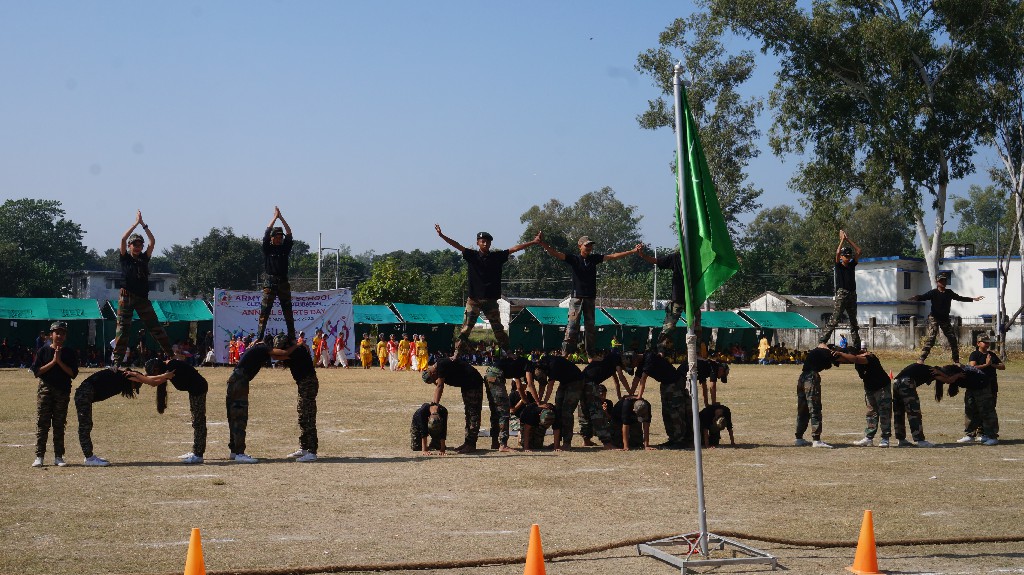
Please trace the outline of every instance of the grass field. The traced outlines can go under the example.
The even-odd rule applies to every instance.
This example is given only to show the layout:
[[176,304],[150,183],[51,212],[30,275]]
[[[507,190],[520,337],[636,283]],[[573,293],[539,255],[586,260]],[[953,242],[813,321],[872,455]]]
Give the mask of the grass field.
[[[262,461],[257,466],[229,463],[223,399],[227,368],[202,369],[212,386],[208,397],[209,443],[204,466],[181,466],[174,457],[192,448],[187,397],[172,390],[168,412],[158,416],[151,387],[136,401],[116,397],[94,406],[96,454],[113,461],[109,468],[83,468],[72,404],[66,436],[68,467],[54,468],[49,446],[44,469],[32,469],[36,380],[24,370],[0,370],[0,472],[6,484],[0,494],[0,573],[181,573],[191,526],[202,528],[207,569],[237,571],[306,566],[362,565],[524,556],[530,523],[539,523],[546,553],[589,547],[630,539],[691,532],[697,527],[693,452],[609,452],[581,447],[567,453],[514,453],[422,458],[408,449],[408,428],[412,411],[432,393],[414,373],[332,369],[320,371],[319,422],[320,462],[297,464],[283,457],[297,447],[295,388],[286,370],[264,370],[252,385],[248,452]],[[864,509],[873,509],[880,568],[901,573],[1024,573],[1024,543],[887,546],[883,544],[916,539],[1024,535],[1024,450],[1022,436],[1024,368],[1018,360],[1000,374],[1001,444],[991,447],[955,444],[963,428],[961,396],[935,404],[929,386],[922,394],[926,434],[939,449],[849,447],[864,432],[863,388],[851,365],[823,373],[824,436],[837,449],[792,448],[798,366],[735,366],[718,399],[732,408],[738,446],[704,452],[709,529],[798,541],[856,541]],[[633,546],[549,561],[548,572],[601,574],[678,572],[654,559],[637,557]],[[852,562],[854,549],[822,549],[745,541],[775,554],[789,573],[837,573]],[[449,444],[461,443],[463,418],[459,394],[448,389],[443,401],[452,412]],[[522,573],[521,564],[460,570],[488,575]],[[912,358],[882,355],[884,367],[898,371]],[[768,572],[767,566],[730,567],[726,572]],[[656,415],[651,443],[663,440],[663,426]]]

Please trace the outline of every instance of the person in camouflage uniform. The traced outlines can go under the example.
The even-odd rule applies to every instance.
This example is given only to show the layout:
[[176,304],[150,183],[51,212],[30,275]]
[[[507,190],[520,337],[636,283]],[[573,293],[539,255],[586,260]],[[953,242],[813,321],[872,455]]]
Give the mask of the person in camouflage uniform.
[[[911,436],[918,447],[934,447],[932,443],[926,440],[923,428],[922,413],[917,388],[922,385],[930,385],[933,380],[932,372],[935,368],[922,364],[914,363],[907,366],[897,374],[893,382],[893,428],[897,447],[911,445],[906,440],[906,426],[909,422]],[[941,400],[941,395],[935,399]]]
[[[819,339],[819,345],[826,344],[837,327],[840,317],[845,313],[849,321],[853,347],[859,348],[861,343],[857,315],[857,299],[855,269],[859,261],[861,250],[857,244],[841,229],[839,235],[839,244],[836,251],[834,272],[835,294],[833,312],[824,330]],[[848,242],[851,246],[843,246]]]
[[177,457],[185,464],[202,464],[207,442],[206,400],[209,387],[207,380],[189,363],[175,358],[164,362],[154,358],[145,363],[146,376],[140,378],[143,383],[156,387],[157,405],[157,413],[164,413],[167,405],[167,385],[168,381],[177,390],[187,392],[193,429],[193,447],[191,451]]
[[[959,388],[965,389],[964,406],[965,436],[956,441],[960,443],[980,442],[985,445],[998,445],[999,425],[998,418],[995,408],[995,400],[991,392],[991,384],[981,370],[972,366],[948,365],[931,371],[937,383],[936,396],[942,393],[938,383],[949,384],[949,396],[954,396]],[[984,434],[978,438],[972,435],[979,426]]]
[[[798,379],[797,394],[797,411],[795,439],[795,445],[799,447],[809,445],[820,448],[832,448],[831,445],[821,440],[822,428],[821,378],[820,372],[839,365],[840,360],[834,356],[834,351],[828,348],[816,347],[808,352],[804,362],[802,371]],[[807,441],[802,437],[808,428],[810,424],[813,441]]]
[[460,353],[472,353],[472,348],[469,342],[469,336],[482,312],[485,316],[493,329],[496,341],[502,350],[509,352],[509,342],[508,335],[502,323],[497,301],[501,298],[501,284],[503,267],[513,253],[539,243],[540,234],[532,241],[519,244],[507,250],[491,250],[492,236],[487,232],[479,232],[476,236],[477,250],[469,250],[451,238],[443,234],[440,226],[435,224],[436,233],[447,243],[462,254],[467,263],[468,290],[463,323],[457,338],[453,357],[458,357]]
[[51,342],[38,348],[30,370],[39,380],[37,391],[37,412],[35,458],[32,467],[42,467],[49,431],[52,426],[55,466],[65,466],[64,456],[65,451],[64,437],[72,380],[77,377],[79,368],[78,353],[72,348],[64,345],[68,326],[66,322],[56,321],[50,325]]
[[448,410],[443,406],[436,403],[436,413],[431,413],[432,404],[424,402],[413,415],[410,427],[410,446],[413,451],[419,451],[426,455],[432,454],[432,450],[438,450],[441,456],[446,454],[446,439],[448,416]]
[[842,363],[853,363],[857,372],[863,383],[865,394],[865,403],[867,407],[865,435],[862,439],[853,443],[857,446],[871,446],[875,435],[881,431],[881,438],[878,446],[884,448],[890,447],[889,440],[891,433],[892,405],[891,380],[875,354],[856,348],[848,348],[844,351],[837,351],[835,355]]
[[[286,324],[287,335],[291,338],[295,338],[295,331],[290,284],[288,276],[289,266],[289,258],[293,244],[292,230],[276,205],[274,215],[265,231],[262,243],[262,250],[264,261],[264,281],[262,291],[261,305],[256,340],[263,340],[274,300],[278,299]],[[280,219],[283,227],[274,227],[275,222]]]
[[660,269],[670,269],[672,273],[672,288],[671,297],[665,306],[665,315],[662,328],[658,338],[657,347],[658,351],[663,354],[671,353],[674,347],[674,332],[680,318],[685,311],[685,299],[686,289],[682,271],[682,261],[679,250],[656,258],[643,253],[642,247],[637,253],[644,261],[655,266]]
[[[576,365],[564,357],[555,355],[547,355],[535,363],[534,378],[543,381],[549,387],[558,382],[554,403],[559,420],[559,425],[555,428],[554,437],[554,445],[555,451],[567,450],[571,447],[574,425],[574,415],[583,397],[585,380],[583,373]],[[591,417],[600,418],[598,414],[592,412]]]
[[455,449],[460,455],[476,451],[481,421],[484,381],[480,373],[471,365],[460,359],[442,359],[421,372],[422,381],[435,386],[433,398],[430,408],[431,415],[438,412],[444,389],[446,385],[460,388],[466,414],[465,435],[465,442]]
[[312,462],[316,460],[318,449],[318,438],[316,422],[317,412],[317,399],[319,384],[313,360],[308,348],[304,345],[293,345],[287,334],[278,334],[275,338],[275,351],[291,351],[283,361],[289,369],[297,387],[297,412],[300,431],[299,442],[299,449],[288,456],[299,462]]
[[921,353],[918,363],[923,364],[935,342],[938,331],[942,331],[950,346],[953,363],[959,364],[959,349],[958,338],[954,329],[951,324],[950,314],[952,301],[970,302],[979,301],[985,296],[970,297],[960,295],[946,287],[949,280],[949,275],[941,272],[936,279],[936,288],[923,294],[912,296],[908,301],[931,301],[931,307],[928,317],[928,326],[926,335],[923,341]]
[[650,350],[642,354],[634,355],[632,367],[636,369],[628,394],[643,400],[648,378],[660,383],[659,391],[661,400],[663,421],[667,440],[659,446],[671,449],[693,448],[692,408],[690,398],[685,386],[685,372],[681,373],[666,359],[656,351]]

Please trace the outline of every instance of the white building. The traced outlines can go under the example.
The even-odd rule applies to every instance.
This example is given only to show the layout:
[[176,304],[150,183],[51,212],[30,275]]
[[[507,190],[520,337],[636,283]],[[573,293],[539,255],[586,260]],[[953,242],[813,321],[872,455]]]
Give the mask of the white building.
[[[94,271],[84,270],[71,274],[72,290],[71,298],[94,299],[102,301],[117,300],[120,292],[121,272],[115,271]],[[177,292],[178,274],[168,273],[151,273],[149,282],[150,286],[149,299],[154,300],[174,300],[181,299]]]
[[820,328],[825,325],[833,310],[833,297],[826,296],[783,295],[772,291],[767,291],[750,302],[745,309],[755,311],[794,312],[809,320]]

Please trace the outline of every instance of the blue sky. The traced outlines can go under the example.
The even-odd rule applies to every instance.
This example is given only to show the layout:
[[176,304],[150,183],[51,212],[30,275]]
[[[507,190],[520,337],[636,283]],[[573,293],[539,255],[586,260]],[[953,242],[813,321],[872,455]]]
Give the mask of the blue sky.
[[[531,206],[557,198],[569,204],[585,193],[610,185],[623,202],[638,206],[646,242],[669,246],[674,186],[668,167],[675,143],[671,131],[641,131],[634,118],[658,92],[632,68],[638,52],[656,45],[659,32],[689,9],[689,4],[663,1],[381,2],[23,2],[0,0],[0,130],[0,184],[3,198],[56,198],[86,231],[85,244],[100,251],[115,246],[139,208],[157,236],[157,249],[205,235],[213,227],[232,226],[236,232],[259,236],[278,204],[298,238],[315,246],[320,232],[325,246],[349,245],[353,252],[446,248],[432,228],[439,222],[446,234],[468,245],[478,230],[491,231],[497,248],[514,244],[523,229],[518,217]],[[749,172],[765,192],[765,206],[798,202],[785,186],[797,160],[775,158],[766,148]],[[772,84],[771,62],[764,62],[750,91],[766,96]]]

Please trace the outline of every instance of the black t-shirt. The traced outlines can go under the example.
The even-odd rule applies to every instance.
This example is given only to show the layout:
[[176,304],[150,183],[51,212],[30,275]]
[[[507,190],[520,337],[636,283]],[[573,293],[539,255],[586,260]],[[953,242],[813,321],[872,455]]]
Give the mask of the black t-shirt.
[[174,377],[169,381],[177,390],[188,392],[190,396],[198,396],[208,393],[208,382],[194,367],[183,361],[173,359],[167,363],[167,371],[174,371]]
[[643,362],[639,369],[639,372],[647,375],[651,378],[661,383],[669,383],[677,381],[680,375],[667,359],[655,352],[651,351],[644,354]]
[[[520,420],[523,425],[528,425],[535,428],[541,426],[540,417],[541,411],[545,408],[535,403],[531,403],[523,407],[519,415]],[[560,429],[560,419],[557,414],[557,410],[551,408],[556,415],[550,429]]]
[[811,371],[820,372],[831,368],[834,364],[834,359],[832,353],[829,349],[821,348],[816,347],[808,352],[803,364],[803,372]]
[[966,389],[982,389],[990,384],[989,380],[981,370],[971,366],[964,366],[960,369],[966,374],[966,378],[957,382],[957,385]]
[[536,365],[540,370],[546,374],[549,379],[563,383],[568,383],[584,380],[583,373],[579,367],[564,357],[560,356],[545,356],[538,361]]
[[889,387],[891,383],[889,376],[882,366],[879,359],[873,353],[866,356],[867,360],[867,364],[855,364],[855,368],[863,383],[865,392],[872,392]]
[[114,371],[107,369],[101,369],[88,377],[80,384],[80,388],[89,384],[93,389],[92,403],[103,401],[119,394],[128,397],[134,397],[135,393],[132,382],[120,371]]
[[[414,413],[412,419],[412,425],[417,431],[421,437],[426,437],[429,435],[428,430],[428,422],[430,415],[430,403],[423,403]],[[441,441],[446,440],[446,435],[448,419],[448,410],[442,405],[438,405],[438,411],[443,423],[443,430],[437,440]]]
[[622,356],[614,352],[609,352],[602,359],[591,362],[582,370],[583,375],[586,381],[594,383],[600,383],[610,378],[622,364]]
[[[1002,363],[997,354],[991,351],[983,352],[976,350],[969,355],[968,363],[974,362],[979,369],[985,374],[992,388],[993,393],[996,393],[998,389],[997,378],[998,379],[996,366]],[[991,365],[986,368],[982,368],[986,361],[986,355],[991,355],[992,359]]]
[[293,379],[297,382],[312,375],[315,376],[315,368],[313,359],[307,346],[303,345],[299,345],[291,354],[287,360],[287,364],[291,372]]
[[250,381],[256,377],[260,370],[264,367],[271,357],[271,348],[265,344],[259,343],[248,347],[239,360],[236,368],[242,371]]
[[126,252],[120,255],[120,262],[122,274],[122,288],[135,295],[142,297],[148,297],[149,287],[149,277],[150,273],[149,268],[150,257],[143,251],[138,257],[133,257],[130,252]]
[[610,413],[612,421],[615,425],[635,425],[640,423],[634,409],[635,398],[627,397],[619,400],[612,408]]
[[453,360],[447,359],[440,359],[436,365],[436,374],[438,378],[443,378],[445,385],[456,387],[474,387],[483,385],[483,377],[473,366],[460,359]]
[[501,295],[501,285],[503,266],[510,258],[510,250],[493,250],[485,254],[478,250],[464,249],[461,256],[467,263],[468,297],[474,299],[499,299]]
[[952,290],[948,289],[941,293],[938,289],[932,289],[924,294],[917,296],[917,301],[932,301],[931,305],[930,316],[940,321],[948,321],[951,307],[952,300],[967,302],[973,301],[973,298],[961,296]]
[[837,261],[835,264],[834,279],[836,289],[844,289],[852,292],[856,292],[855,268],[857,264],[856,259],[852,259],[846,266]]
[[914,388],[923,385],[930,384],[933,380],[931,373],[932,367],[924,364],[913,363],[907,366],[896,375],[895,379],[909,378],[913,383]]
[[[718,371],[720,366],[719,362],[712,360],[698,359],[697,364],[697,377],[699,382],[704,383],[709,379],[713,382],[718,382]],[[688,361],[684,361],[677,368],[680,377],[687,377],[689,369]],[[723,376],[722,381],[727,383],[727,376]]]
[[726,425],[725,429],[732,430],[731,410],[728,407],[721,404],[715,403],[706,407],[699,412],[700,425],[702,429],[709,429],[713,426],[716,418],[715,413],[718,410],[722,410]]
[[72,370],[72,375],[68,375],[59,365],[53,367],[43,374],[39,374],[39,369],[54,359],[54,351],[51,345],[44,345],[37,352],[30,369],[34,375],[40,379],[42,383],[53,389],[69,393],[71,389],[71,380],[78,376],[79,365],[78,354],[74,348],[64,346],[61,350],[61,361]]
[[592,254],[584,258],[583,256],[574,254],[566,254],[564,262],[572,268],[572,297],[580,298],[589,297],[596,297],[597,288],[596,275],[596,266],[604,261],[604,254]]
[[289,268],[289,257],[293,244],[293,236],[290,234],[285,234],[282,242],[278,245],[274,245],[271,240],[272,228],[268,227],[265,232],[262,245],[265,273],[270,276],[287,277]]
[[672,285],[671,300],[678,305],[684,305],[685,301],[686,287],[683,280],[681,253],[677,251],[671,254],[656,258],[656,266],[661,269],[672,269]]
[[509,394],[509,404],[512,409],[510,413],[515,416],[520,416],[523,409],[528,405],[537,403],[532,394],[526,392],[525,397],[524,404],[517,409],[516,406],[523,398],[520,396],[517,388],[513,387]]
[[521,356],[504,356],[497,363],[497,367],[501,369],[505,378],[524,378],[527,371],[533,371],[534,365],[531,361]]

